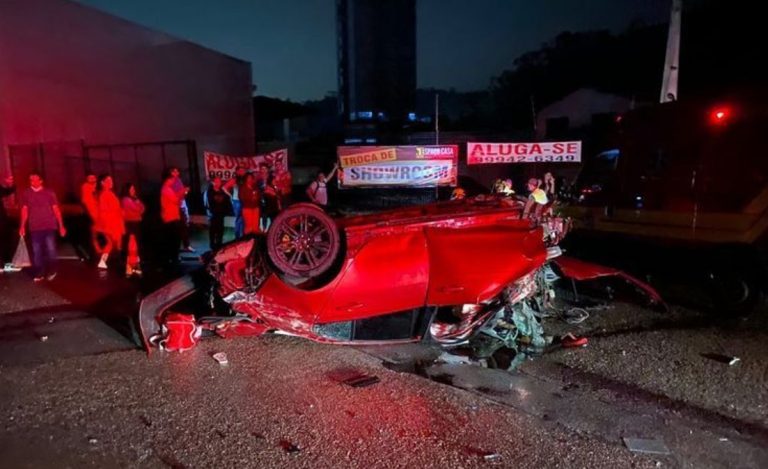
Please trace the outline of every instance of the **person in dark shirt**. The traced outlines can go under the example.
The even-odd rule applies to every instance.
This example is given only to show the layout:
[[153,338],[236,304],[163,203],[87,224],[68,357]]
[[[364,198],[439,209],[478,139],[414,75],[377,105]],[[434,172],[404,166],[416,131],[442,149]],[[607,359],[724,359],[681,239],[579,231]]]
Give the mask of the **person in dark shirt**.
[[226,182],[223,187],[224,191],[230,196],[233,208],[233,212],[235,219],[234,232],[236,240],[244,235],[244,222],[242,212],[242,206],[239,195],[239,188],[244,184],[247,173],[245,166],[238,165],[235,171],[235,175]]
[[56,277],[56,263],[57,257],[55,236],[57,232],[62,238],[67,234],[64,226],[61,213],[55,193],[43,187],[43,180],[39,173],[32,172],[29,177],[30,187],[23,192],[21,199],[21,214],[19,236],[24,237],[29,230],[32,247],[33,259],[34,281],[39,282],[45,279],[52,280]]
[[281,190],[275,182],[274,174],[270,172],[262,193],[262,202],[261,225],[262,231],[268,230],[273,220],[282,209],[282,195]]
[[221,247],[223,243],[224,225],[224,218],[230,212],[231,204],[229,195],[224,191],[221,177],[214,177],[204,195],[204,204],[208,214],[209,220],[209,245],[212,250],[216,250]]
[[[11,263],[12,239],[12,234],[11,221],[6,212],[5,205],[5,197],[12,195],[15,191],[13,176],[8,176],[0,185],[0,272],[2,272],[6,263]],[[9,264],[9,271],[11,267]]]

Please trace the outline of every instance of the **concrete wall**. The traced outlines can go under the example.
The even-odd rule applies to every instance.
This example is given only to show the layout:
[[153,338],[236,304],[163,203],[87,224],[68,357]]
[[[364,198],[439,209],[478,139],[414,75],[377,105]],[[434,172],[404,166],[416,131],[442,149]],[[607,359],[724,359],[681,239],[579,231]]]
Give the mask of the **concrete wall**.
[[83,140],[89,144],[108,144],[179,140],[195,140],[198,152],[209,150],[226,153],[248,154],[254,151],[253,114],[251,100],[251,69],[248,63],[66,0],[0,0],[0,175],[8,170],[8,145]]

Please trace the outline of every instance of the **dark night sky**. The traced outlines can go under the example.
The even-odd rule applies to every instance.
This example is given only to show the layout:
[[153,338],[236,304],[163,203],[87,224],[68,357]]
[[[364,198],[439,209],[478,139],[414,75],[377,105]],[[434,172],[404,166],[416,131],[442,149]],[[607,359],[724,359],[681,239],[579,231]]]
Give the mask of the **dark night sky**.
[[[336,90],[335,0],[77,0],[79,2],[251,62],[258,94],[300,101],[321,98],[328,92]],[[491,78],[510,66],[516,57],[539,46],[563,30],[578,31],[598,29],[624,30],[633,19],[655,24],[668,19],[670,0],[549,0],[542,2],[531,0],[417,0],[418,86],[423,87],[454,88],[461,91],[487,88]]]

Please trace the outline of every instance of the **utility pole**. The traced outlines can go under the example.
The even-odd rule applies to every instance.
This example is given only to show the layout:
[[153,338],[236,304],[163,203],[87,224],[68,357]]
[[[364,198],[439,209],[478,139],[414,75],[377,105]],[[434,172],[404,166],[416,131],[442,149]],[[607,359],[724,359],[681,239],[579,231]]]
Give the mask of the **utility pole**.
[[680,44],[681,22],[682,0],[672,0],[672,4],[666,51],[663,79],[660,96],[660,103],[676,101],[678,97],[678,85],[679,63]]

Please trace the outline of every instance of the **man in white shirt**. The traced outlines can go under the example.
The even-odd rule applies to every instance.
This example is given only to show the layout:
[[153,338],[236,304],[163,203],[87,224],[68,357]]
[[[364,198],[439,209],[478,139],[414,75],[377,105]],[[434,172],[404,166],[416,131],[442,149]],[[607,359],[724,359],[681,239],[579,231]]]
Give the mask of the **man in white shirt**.
[[338,164],[336,164],[328,176],[321,172],[318,172],[316,180],[309,185],[306,191],[308,198],[309,196],[310,201],[325,208],[328,204],[327,182],[333,178],[338,168]]

